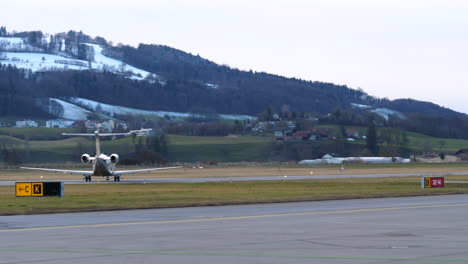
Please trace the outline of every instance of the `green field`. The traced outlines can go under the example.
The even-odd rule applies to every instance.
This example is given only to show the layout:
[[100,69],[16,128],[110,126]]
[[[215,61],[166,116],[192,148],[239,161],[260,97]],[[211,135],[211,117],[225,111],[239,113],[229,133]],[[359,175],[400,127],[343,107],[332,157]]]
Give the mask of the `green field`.
[[[264,160],[273,139],[264,137],[241,136],[237,137],[208,137],[182,136],[168,135],[168,153],[170,160],[187,162],[208,160],[219,161],[243,161],[247,160],[254,161]],[[20,150],[26,153],[24,158],[28,160],[33,160],[37,163],[73,161],[78,160],[82,153],[95,153],[95,148],[94,139],[80,138],[69,138],[63,139],[62,135],[60,140],[45,141],[35,140],[24,140],[9,136],[4,136],[0,135],[0,145]],[[132,136],[115,140],[105,140],[101,141],[102,148],[105,153],[118,153],[122,155],[136,151]]]
[[[284,159],[288,150],[297,151],[297,144],[302,145],[308,148],[302,158],[306,158],[309,151],[322,148],[333,152],[332,141],[316,142],[277,142],[271,137],[249,136],[209,137],[186,136],[168,135],[168,157],[170,161],[189,162],[206,161],[229,162],[254,161],[283,160],[297,160],[293,154]],[[15,149],[21,152],[22,163],[40,163],[78,161],[81,154],[86,153],[93,154],[95,150],[94,141],[89,138],[65,138],[60,134],[72,130],[40,128],[0,128],[0,149]],[[407,132],[408,144],[404,147],[413,153],[417,153],[425,143],[432,145],[434,151],[453,152],[461,148],[468,148],[468,140],[435,138],[415,133]],[[118,153],[122,156],[135,151],[135,145],[132,137],[109,141],[102,141],[102,149],[107,153]],[[345,142],[350,147],[362,148],[365,141]],[[346,127],[355,129],[364,134],[366,127]],[[330,125],[328,126],[318,126],[322,128],[337,129],[337,126]],[[50,138],[54,140],[40,140],[44,138]]]
[[265,160],[265,158],[268,154],[269,148],[273,140],[272,138],[248,136],[232,137],[206,137],[184,136],[169,136],[169,155],[170,159],[190,162],[199,161],[206,161],[210,160],[215,161],[258,161]]
[[[417,133],[411,132],[406,132],[408,139],[408,144],[406,147],[416,152],[425,144],[429,143],[433,148],[433,149],[438,151],[453,152],[463,148],[468,148],[468,140],[461,139],[445,138],[438,138]],[[351,126],[345,126],[346,129],[353,129],[359,132],[361,136],[366,136],[367,127]],[[330,129],[336,133],[339,131],[339,126],[335,125],[319,125],[318,128],[326,129]],[[365,144],[365,141],[357,141],[353,144]],[[380,131],[379,127],[376,131]],[[441,146],[442,140],[443,142]]]
[[468,184],[447,184],[447,188],[427,189],[421,189],[419,178],[394,178],[390,179],[364,179],[342,180],[317,180],[258,182],[231,182],[199,183],[123,184],[65,185],[65,197],[61,198],[55,197],[14,197],[14,186],[0,187],[0,215],[19,214],[28,214],[107,210],[146,208],[156,208],[219,205],[282,202],[322,200],[385,197],[468,193]]
[[69,129],[49,128],[42,127],[38,128],[27,128],[5,127],[0,127],[0,135],[4,135],[27,140],[58,140],[63,139],[62,133],[66,133],[77,132],[73,129]]

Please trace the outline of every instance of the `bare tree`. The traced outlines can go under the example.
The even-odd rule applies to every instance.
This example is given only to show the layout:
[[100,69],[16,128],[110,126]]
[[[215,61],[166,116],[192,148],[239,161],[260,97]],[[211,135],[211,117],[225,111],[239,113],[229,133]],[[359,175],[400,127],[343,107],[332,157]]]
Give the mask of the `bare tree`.
[[64,111],[64,107],[59,103],[53,100],[49,100],[49,113],[58,117],[63,117]]

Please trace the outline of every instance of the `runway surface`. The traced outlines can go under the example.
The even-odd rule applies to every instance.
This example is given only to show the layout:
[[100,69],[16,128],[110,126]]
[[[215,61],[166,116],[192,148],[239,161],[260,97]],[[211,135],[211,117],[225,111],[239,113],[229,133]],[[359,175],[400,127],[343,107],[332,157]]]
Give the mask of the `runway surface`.
[[105,263],[318,263],[322,264],[411,263],[468,263],[468,195],[438,196],[329,201],[229,206],[120,211],[22,216],[0,216],[0,263]]
[[[456,176],[468,175],[468,172],[462,172],[460,173],[423,173],[425,174],[417,173],[393,174],[367,174],[345,175],[315,175],[293,176],[271,176],[249,177],[220,177],[198,178],[152,178],[148,179],[140,178],[136,178],[141,176],[135,176],[135,178],[129,177],[122,177],[120,182],[114,182],[112,176],[108,182],[104,177],[93,177],[93,182],[86,182],[77,176],[77,180],[63,180],[64,184],[88,184],[107,183],[111,184],[126,183],[188,183],[211,182],[240,181],[266,181],[289,180],[298,180],[329,179],[338,179],[361,178],[378,178],[401,177],[419,177]],[[15,186],[15,181],[0,181],[0,186]]]

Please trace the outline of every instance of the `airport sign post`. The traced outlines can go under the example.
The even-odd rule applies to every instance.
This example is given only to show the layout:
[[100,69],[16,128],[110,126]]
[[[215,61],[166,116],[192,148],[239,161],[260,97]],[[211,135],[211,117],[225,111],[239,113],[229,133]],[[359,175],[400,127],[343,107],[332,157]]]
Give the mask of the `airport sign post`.
[[15,195],[18,197],[36,197],[51,196],[55,196],[64,197],[64,186],[63,182],[15,182]]
[[444,177],[422,177],[421,180],[421,187],[424,188],[441,188],[445,187],[445,184]]

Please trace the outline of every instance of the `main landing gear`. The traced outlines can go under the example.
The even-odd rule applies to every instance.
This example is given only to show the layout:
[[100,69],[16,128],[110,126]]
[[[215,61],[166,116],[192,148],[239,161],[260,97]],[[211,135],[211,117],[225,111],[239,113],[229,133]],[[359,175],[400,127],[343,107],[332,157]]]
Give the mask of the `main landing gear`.
[[[88,181],[91,182],[91,175],[85,175],[84,178],[87,183]],[[116,182],[120,182],[120,175],[118,176],[114,176],[114,181]],[[109,176],[107,176],[106,178],[107,182],[109,180]]]

